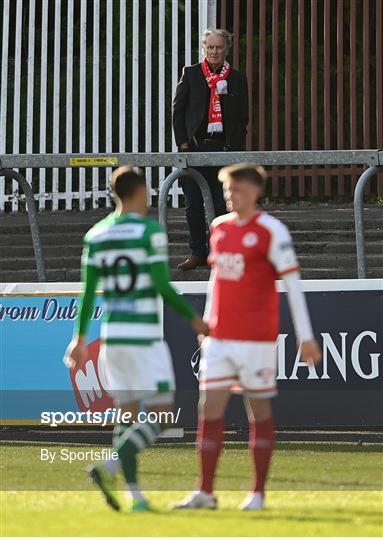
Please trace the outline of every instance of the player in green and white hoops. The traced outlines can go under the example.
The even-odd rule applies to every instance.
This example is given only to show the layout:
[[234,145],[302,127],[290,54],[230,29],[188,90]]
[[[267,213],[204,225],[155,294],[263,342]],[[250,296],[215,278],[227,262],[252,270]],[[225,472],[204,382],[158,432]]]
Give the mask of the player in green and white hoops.
[[[131,412],[133,420],[137,418],[140,404],[144,403],[148,411],[163,412],[172,410],[175,382],[171,358],[167,344],[162,339],[160,294],[166,303],[190,321],[197,334],[208,334],[208,327],[197,313],[169,283],[169,275],[166,234],[157,222],[147,218],[147,198],[146,181],[141,171],[137,172],[132,167],[120,167],[112,173],[111,187],[115,196],[116,210],[98,223],[85,235],[82,262],[82,278],[84,282],[84,292],[81,302],[73,338],[67,350],[66,361],[68,366],[83,366],[88,359],[86,341],[86,335],[94,304],[96,288],[102,278],[105,304],[101,332],[101,343],[99,359],[99,369],[102,379],[107,382],[107,390],[113,397],[116,405],[124,412]],[[120,459],[107,461],[89,468],[89,474],[102,491],[108,504],[117,511],[121,507],[115,489],[115,475],[121,467],[125,477],[128,491],[132,494],[132,511],[149,510],[149,504],[137,483],[137,454],[154,442],[167,425],[157,422],[134,422],[115,426],[113,444]]]

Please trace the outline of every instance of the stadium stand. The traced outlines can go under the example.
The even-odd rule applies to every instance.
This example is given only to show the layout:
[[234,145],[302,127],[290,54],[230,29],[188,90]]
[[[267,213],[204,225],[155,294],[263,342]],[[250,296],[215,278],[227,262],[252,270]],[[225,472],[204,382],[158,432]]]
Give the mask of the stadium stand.
[[[351,205],[315,204],[306,203],[293,205],[268,205],[264,208],[287,224],[292,233],[303,272],[303,279],[324,279],[357,278],[354,217]],[[80,258],[83,234],[97,221],[112,210],[100,209],[80,212],[40,212],[39,220],[44,256],[49,281],[80,281]],[[37,274],[29,226],[26,213],[0,215],[0,234],[2,238],[0,249],[0,282],[37,282]],[[188,235],[187,225],[184,217],[184,209],[168,209],[168,229],[170,245],[170,261],[173,280],[207,280],[209,276],[208,268],[185,272],[176,270],[177,264],[183,260],[188,253],[187,239]],[[367,266],[367,277],[372,278],[381,277],[381,270],[383,266],[383,209],[381,204],[365,205],[365,227]],[[150,214],[157,219],[157,210],[153,208]]]

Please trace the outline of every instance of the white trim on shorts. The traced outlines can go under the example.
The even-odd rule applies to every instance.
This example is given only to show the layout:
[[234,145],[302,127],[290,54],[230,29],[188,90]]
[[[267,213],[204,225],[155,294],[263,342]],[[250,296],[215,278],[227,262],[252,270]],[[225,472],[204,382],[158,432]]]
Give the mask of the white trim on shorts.
[[234,392],[243,391],[247,396],[262,399],[274,397],[278,392],[276,381],[277,358],[276,353],[276,342],[264,342],[233,340],[226,340],[209,337],[202,343],[200,369],[200,390],[217,389],[229,389]]

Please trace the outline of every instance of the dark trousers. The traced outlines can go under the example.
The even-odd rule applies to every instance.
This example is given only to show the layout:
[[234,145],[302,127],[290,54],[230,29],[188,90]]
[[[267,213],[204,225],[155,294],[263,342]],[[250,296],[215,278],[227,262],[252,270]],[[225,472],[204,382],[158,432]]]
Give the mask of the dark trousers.
[[[196,182],[190,177],[184,177],[181,182],[185,198],[186,216],[189,229],[189,244],[192,255],[204,258],[207,257],[209,251],[206,230],[206,219],[202,194]],[[206,180],[210,189],[216,215],[217,216],[227,213],[226,204],[223,195],[222,183],[217,178],[220,167],[194,167]],[[216,147],[199,144],[198,148],[192,150],[205,152],[210,151],[223,151],[222,145],[217,145]]]

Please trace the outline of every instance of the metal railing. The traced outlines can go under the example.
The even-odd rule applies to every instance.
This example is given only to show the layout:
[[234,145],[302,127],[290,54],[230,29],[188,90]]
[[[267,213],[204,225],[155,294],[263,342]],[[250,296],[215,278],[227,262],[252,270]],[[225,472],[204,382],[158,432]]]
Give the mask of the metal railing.
[[369,167],[360,177],[355,188],[354,197],[354,211],[355,227],[356,241],[358,279],[363,279],[367,277],[367,273],[365,251],[365,237],[364,230],[363,207],[363,195],[368,182],[373,176],[383,172],[383,166],[374,166]]
[[204,166],[221,166],[243,162],[251,162],[266,166],[288,165],[292,166],[307,165],[367,165],[368,169],[360,177],[355,194],[355,226],[358,267],[358,277],[364,277],[366,272],[364,231],[363,226],[363,196],[364,188],[369,178],[383,171],[383,151],[378,149],[366,149],[368,150],[282,151],[221,152],[203,153],[199,152],[185,153],[142,153],[80,154],[0,154],[0,176],[8,176],[18,180],[27,195],[29,217],[35,251],[36,263],[40,273],[44,277],[44,265],[36,213],[32,191],[24,185],[29,185],[20,173],[16,173],[12,168],[56,168],[105,167],[127,165],[146,167],[173,167],[177,168],[161,184],[159,196],[159,220],[166,228],[167,206],[167,197],[172,184],[182,176],[191,175],[197,182],[202,192],[209,223],[214,218],[214,210],[206,180],[193,168]]
[[[159,153],[119,153],[45,154],[0,154],[0,168],[64,168],[97,167],[129,165],[144,167],[182,167],[186,165],[191,167],[202,166],[221,166],[233,163],[251,162],[266,166],[293,165],[358,165],[377,166],[382,165],[383,157],[383,150],[377,149],[355,150],[318,150],[296,151],[255,151],[233,152],[214,152],[206,153],[202,152],[178,153],[169,152]],[[96,160],[104,160],[109,162],[94,164]]]
[[169,192],[174,182],[182,177],[189,176],[195,180],[201,191],[206,212],[207,219],[210,225],[215,217],[215,211],[211,196],[210,189],[205,178],[195,169],[187,167],[185,162],[185,167],[177,169],[167,176],[161,186],[159,194],[158,208],[159,222],[167,230],[167,204]]
[[28,217],[31,233],[39,282],[45,282],[47,279],[44,260],[41,243],[40,232],[38,222],[36,206],[32,189],[27,180],[18,172],[10,169],[0,169],[0,176],[8,177],[16,181],[26,196],[26,201]]

